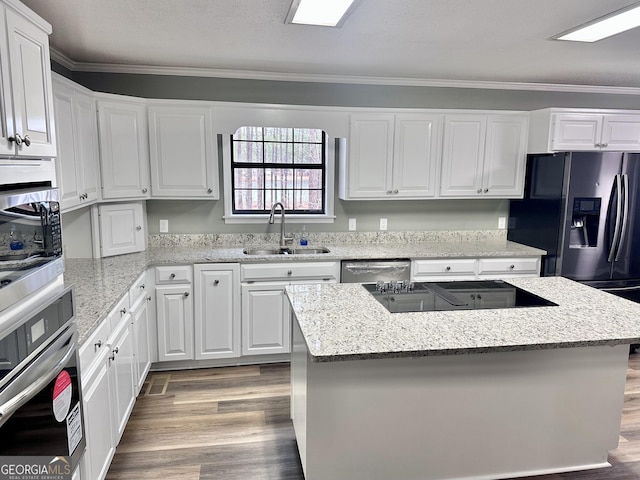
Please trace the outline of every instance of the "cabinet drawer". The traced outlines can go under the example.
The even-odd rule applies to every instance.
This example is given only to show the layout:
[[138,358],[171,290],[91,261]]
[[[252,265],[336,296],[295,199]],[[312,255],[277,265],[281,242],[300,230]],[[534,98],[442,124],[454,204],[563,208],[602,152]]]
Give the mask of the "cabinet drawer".
[[143,296],[147,291],[147,277],[145,272],[136,280],[129,290],[129,302],[130,306],[134,306],[137,300]]
[[110,332],[110,323],[108,318],[105,318],[87,340],[86,339],[80,347],[79,352],[80,369],[83,374],[86,374],[91,367],[92,362],[99,357],[102,351],[106,349],[107,342]]
[[540,257],[529,257],[527,258],[485,258],[479,260],[479,275],[520,275],[524,274],[529,275],[539,275],[540,267]]
[[315,279],[326,280],[338,279],[339,274],[339,264],[336,262],[306,262],[302,263],[270,264],[261,264],[241,265],[241,282],[279,280]]
[[192,271],[191,266],[160,266],[155,268],[155,279],[157,284],[189,283],[192,281]]
[[125,317],[129,316],[130,303],[129,302],[129,295],[125,295],[112,310],[108,316],[110,324],[110,329],[111,333],[115,332]]
[[412,276],[458,276],[462,275],[467,276],[474,276],[477,259],[438,259],[436,260],[414,260],[412,267]]

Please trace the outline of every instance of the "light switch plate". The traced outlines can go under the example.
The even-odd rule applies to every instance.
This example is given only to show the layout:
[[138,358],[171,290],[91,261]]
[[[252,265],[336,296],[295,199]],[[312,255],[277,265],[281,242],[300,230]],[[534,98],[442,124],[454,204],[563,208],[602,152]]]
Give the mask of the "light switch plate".
[[506,217],[499,217],[498,220],[498,229],[505,229],[506,227]]
[[357,227],[356,226],[356,219],[354,218],[350,218],[349,220],[348,227],[349,231],[356,231]]
[[387,229],[387,218],[381,218],[380,221],[380,230],[382,231],[386,231]]
[[169,231],[168,220],[166,219],[160,219],[159,222],[159,232],[162,233],[168,233]]

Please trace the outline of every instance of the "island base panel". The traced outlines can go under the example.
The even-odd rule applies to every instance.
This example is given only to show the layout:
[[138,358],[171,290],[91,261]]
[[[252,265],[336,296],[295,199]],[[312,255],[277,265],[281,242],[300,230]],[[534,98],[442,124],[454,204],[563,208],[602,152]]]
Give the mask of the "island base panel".
[[293,419],[306,480],[365,478],[369,480],[408,479],[493,479],[587,469],[608,466],[608,451],[617,448],[628,356],[627,346],[598,347],[410,358],[313,363],[300,349],[292,357]]

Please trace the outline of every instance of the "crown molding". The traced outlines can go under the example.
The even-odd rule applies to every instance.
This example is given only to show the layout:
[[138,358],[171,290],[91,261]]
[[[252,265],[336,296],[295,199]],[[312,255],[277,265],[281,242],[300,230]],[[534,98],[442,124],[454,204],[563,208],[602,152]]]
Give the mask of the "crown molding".
[[399,86],[503,90],[540,91],[603,94],[640,95],[640,88],[636,87],[536,83],[432,79],[425,79],[405,77],[384,77],[286,73],[262,71],[201,68],[168,67],[158,66],[76,62],[58,51],[51,49],[51,59],[73,72],[85,72],[154,75],[173,76],[185,76],[293,82]]

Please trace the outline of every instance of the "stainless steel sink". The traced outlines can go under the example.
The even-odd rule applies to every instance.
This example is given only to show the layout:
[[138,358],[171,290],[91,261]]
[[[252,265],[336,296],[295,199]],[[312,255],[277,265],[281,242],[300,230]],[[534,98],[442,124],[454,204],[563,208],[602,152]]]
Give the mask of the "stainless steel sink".
[[256,247],[258,248],[247,248],[243,250],[243,253],[247,255],[256,255],[260,256],[273,255],[290,255],[313,254],[325,254],[330,252],[328,248],[323,247],[313,248],[262,248]]

